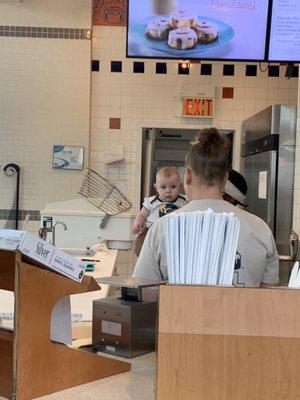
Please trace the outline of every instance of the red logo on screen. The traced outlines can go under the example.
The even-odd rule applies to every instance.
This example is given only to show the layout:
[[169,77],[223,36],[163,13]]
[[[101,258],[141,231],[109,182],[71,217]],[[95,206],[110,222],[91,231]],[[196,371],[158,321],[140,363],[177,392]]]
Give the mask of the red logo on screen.
[[107,25],[122,26],[126,26],[127,14],[127,0],[94,0],[93,5],[93,25]]

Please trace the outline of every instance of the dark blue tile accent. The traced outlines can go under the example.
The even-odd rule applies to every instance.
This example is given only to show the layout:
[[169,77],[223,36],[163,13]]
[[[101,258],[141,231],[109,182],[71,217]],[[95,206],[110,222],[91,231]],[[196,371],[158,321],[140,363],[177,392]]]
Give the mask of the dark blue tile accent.
[[293,71],[291,77],[298,78],[299,76],[299,66],[295,66],[294,64]]
[[136,73],[144,73],[145,71],[144,62],[134,62],[133,65],[133,72]]
[[115,72],[120,73],[122,72],[122,61],[111,61],[111,72]]
[[98,60],[92,60],[91,65],[91,67],[92,71],[97,72],[100,70],[100,61]]
[[[40,212],[39,210],[19,210],[19,219],[20,221],[24,220],[26,215],[29,214],[30,214],[30,221],[40,221],[41,217]],[[14,220],[16,215],[16,211],[15,210],[7,209],[0,209],[0,220]]]
[[212,64],[201,64],[200,69],[200,74],[203,75],[212,75]]
[[235,71],[235,67],[234,64],[227,64],[223,65],[223,75],[226,76],[234,76]]
[[245,71],[246,76],[257,76],[257,66],[255,65],[246,65],[246,73]]
[[165,63],[157,62],[156,65],[156,74],[166,74],[167,72],[167,64]]
[[280,75],[280,67],[278,66],[272,66],[270,65],[268,69],[268,76],[271,77],[279,77]]

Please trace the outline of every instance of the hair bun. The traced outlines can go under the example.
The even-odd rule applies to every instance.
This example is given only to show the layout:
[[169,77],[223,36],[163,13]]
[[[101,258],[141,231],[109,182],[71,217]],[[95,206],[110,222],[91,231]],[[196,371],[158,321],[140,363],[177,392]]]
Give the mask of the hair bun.
[[224,181],[229,162],[230,142],[221,134],[217,128],[211,127],[213,128],[206,128],[201,130],[199,134],[192,143],[192,147],[186,157],[186,166],[191,167],[193,171],[200,179],[208,185],[211,185],[217,182],[220,184]]
[[195,140],[192,144],[200,149],[200,148],[204,150],[208,154],[212,153],[214,151],[215,147],[220,145],[223,140],[223,137],[219,132],[217,128],[212,127],[212,128],[203,129],[198,135]]

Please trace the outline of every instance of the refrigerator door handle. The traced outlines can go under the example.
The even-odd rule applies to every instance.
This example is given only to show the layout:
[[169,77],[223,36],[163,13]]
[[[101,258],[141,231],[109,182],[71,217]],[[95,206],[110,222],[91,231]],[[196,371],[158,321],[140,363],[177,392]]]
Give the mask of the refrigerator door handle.
[[296,232],[295,232],[292,230],[290,235],[289,242],[290,251],[290,255],[279,255],[279,260],[282,261],[294,261],[297,259],[299,242],[299,237]]
[[299,237],[297,233],[292,230],[290,236],[290,254],[293,260],[295,260],[297,256],[298,250],[299,241]]
[[293,259],[292,256],[282,255],[277,256],[279,257],[279,261],[294,261],[294,257]]

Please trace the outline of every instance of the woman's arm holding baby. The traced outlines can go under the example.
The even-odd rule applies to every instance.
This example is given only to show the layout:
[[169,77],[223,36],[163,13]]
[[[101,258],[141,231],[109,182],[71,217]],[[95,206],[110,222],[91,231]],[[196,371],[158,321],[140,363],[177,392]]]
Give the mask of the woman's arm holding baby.
[[150,214],[150,211],[144,207],[143,206],[140,212],[139,212],[134,221],[133,227],[132,228],[132,232],[135,234],[140,234],[143,229],[145,225],[147,219]]

